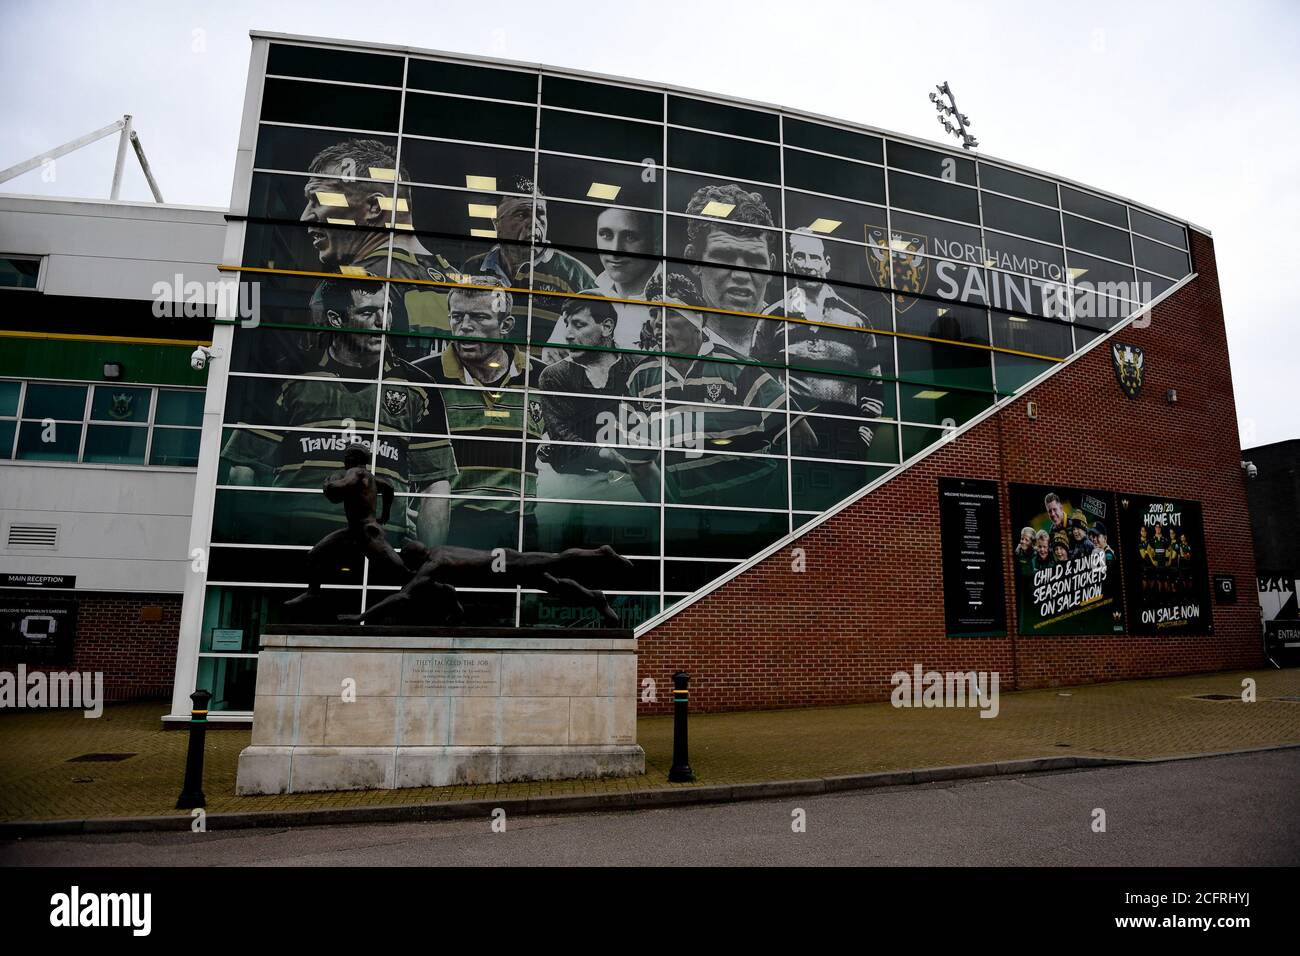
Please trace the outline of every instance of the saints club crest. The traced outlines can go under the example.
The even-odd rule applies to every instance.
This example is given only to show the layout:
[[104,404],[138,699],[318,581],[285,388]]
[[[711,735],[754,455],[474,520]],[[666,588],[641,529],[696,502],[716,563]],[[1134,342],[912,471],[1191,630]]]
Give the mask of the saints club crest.
[[[923,255],[927,247],[927,237],[918,233],[887,232],[883,229],[867,225],[865,229],[868,246],[868,264],[878,284],[884,289],[893,289],[897,293],[894,297],[899,311],[905,311],[917,300],[907,297],[919,295],[925,291],[929,276],[929,262]],[[881,292],[887,299],[891,293]]]
[[707,397],[710,402],[717,402],[721,401],[723,392],[723,387],[721,383],[708,383],[706,386],[706,393]]
[[1116,342],[1112,344],[1112,363],[1118,381],[1125,394],[1131,399],[1136,399],[1141,391],[1144,379],[1144,353],[1140,347],[1125,345]]
[[127,393],[111,395],[109,411],[111,417],[118,420],[125,420],[131,418],[135,395]]
[[408,407],[409,395],[405,390],[397,389],[385,389],[383,403],[385,411],[391,416],[399,417],[405,413]]

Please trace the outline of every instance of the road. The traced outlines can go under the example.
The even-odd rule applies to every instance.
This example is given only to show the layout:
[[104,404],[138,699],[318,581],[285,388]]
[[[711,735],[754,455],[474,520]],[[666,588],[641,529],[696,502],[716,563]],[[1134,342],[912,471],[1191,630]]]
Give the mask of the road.
[[[807,798],[628,812],[508,818],[504,832],[493,832],[490,819],[438,822],[176,833],[152,833],[40,838],[0,842],[0,865],[161,865],[428,866],[451,865],[1002,865],[1101,866],[1300,864],[1300,748],[1263,753],[853,792]],[[805,831],[794,832],[795,809],[804,811]],[[1105,812],[1105,832],[1094,832],[1097,809]]]

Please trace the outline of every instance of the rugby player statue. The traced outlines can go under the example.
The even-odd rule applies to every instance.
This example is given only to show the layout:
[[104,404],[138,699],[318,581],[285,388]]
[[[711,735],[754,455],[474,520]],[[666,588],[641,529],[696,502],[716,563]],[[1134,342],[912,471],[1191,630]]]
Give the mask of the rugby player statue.
[[[288,607],[311,605],[319,598],[323,574],[337,559],[359,555],[395,570],[406,583],[402,589],[359,614],[338,614],[338,621],[360,624],[367,619],[400,617],[410,624],[463,624],[464,610],[456,595],[456,587],[515,586],[533,588],[570,600],[578,606],[595,607],[607,625],[617,627],[621,621],[602,591],[586,588],[575,579],[579,576],[631,570],[633,563],[605,545],[595,549],[570,548],[558,554],[497,549],[490,551],[443,545],[431,548],[408,538],[400,555],[389,544],[384,529],[392,508],[394,489],[390,482],[371,473],[367,467],[371,453],[363,443],[354,443],[344,451],[342,475],[327,480],[322,491],[330,502],[343,505],[348,526],[327,534],[308,554],[309,589],[284,603]],[[382,514],[376,517],[376,505],[382,500]]]

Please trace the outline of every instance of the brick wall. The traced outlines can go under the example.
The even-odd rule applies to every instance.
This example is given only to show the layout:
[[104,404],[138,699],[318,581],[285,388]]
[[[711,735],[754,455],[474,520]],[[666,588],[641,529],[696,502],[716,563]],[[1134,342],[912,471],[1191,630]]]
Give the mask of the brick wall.
[[[1126,398],[1115,381],[1108,344],[1097,348],[956,440],[642,637],[638,678],[651,677],[659,684],[658,703],[641,703],[642,713],[668,712],[672,671],[690,672],[692,709],[714,711],[841,704],[888,699],[890,674],[921,662],[927,670],[998,670],[1005,690],[1249,667],[1263,663],[1258,611],[1253,601],[1213,608],[1214,636],[1017,636],[1011,546],[1003,548],[1009,637],[947,639],[944,628],[937,480],[941,475],[1000,481],[1001,528],[1010,529],[1007,482],[1066,485],[1199,500],[1203,502],[1208,570],[1253,582],[1255,569],[1223,315],[1211,240],[1191,231],[1193,265],[1200,276],[1156,309],[1149,327],[1125,329],[1118,339],[1145,349],[1145,385],[1137,401]],[[806,572],[791,573],[794,546],[806,552]],[[1029,421],[1024,407],[1030,398],[1038,403],[1038,418]],[[1165,402],[1170,386],[1179,391],[1176,405]]]
[[[137,699],[161,699],[170,697],[175,672],[181,609],[180,595],[129,595],[86,592],[82,593],[56,592],[60,601],[75,597],[78,604],[77,628],[72,663],[40,669],[27,664],[27,670],[104,672],[104,699],[109,702]],[[161,608],[161,620],[142,620],[144,608]],[[14,671],[17,662],[0,661],[0,670]],[[23,596],[37,596],[32,592],[18,592]]]

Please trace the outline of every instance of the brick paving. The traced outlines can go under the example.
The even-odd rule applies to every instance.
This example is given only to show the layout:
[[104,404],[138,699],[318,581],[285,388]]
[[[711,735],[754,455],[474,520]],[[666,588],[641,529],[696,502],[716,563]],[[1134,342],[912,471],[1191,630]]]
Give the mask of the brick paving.
[[[1276,699],[1300,696],[1300,669],[1230,672],[1001,694],[999,717],[983,720],[975,709],[897,709],[885,704],[693,716],[691,723],[691,763],[702,785],[753,783],[1064,755],[1154,758],[1300,743],[1300,703]],[[0,821],[68,819],[183,814],[173,808],[181,785],[188,733],[162,730],[163,702],[109,705],[99,719],[89,720],[76,711],[14,711],[0,714]],[[637,731],[648,760],[645,774],[628,778],[248,797],[234,795],[237,756],[250,740],[247,729],[208,732],[205,785],[209,813],[354,807],[611,792],[693,786],[667,783],[672,741],[672,718],[657,716],[640,719]],[[1239,694],[1246,676],[1257,680],[1258,702],[1195,700],[1197,694]],[[120,762],[68,762],[85,753],[132,753]]]

